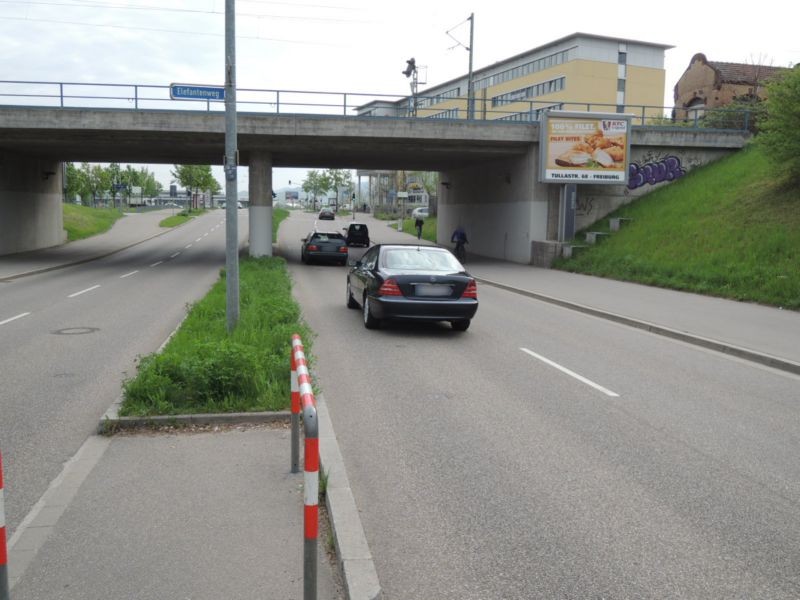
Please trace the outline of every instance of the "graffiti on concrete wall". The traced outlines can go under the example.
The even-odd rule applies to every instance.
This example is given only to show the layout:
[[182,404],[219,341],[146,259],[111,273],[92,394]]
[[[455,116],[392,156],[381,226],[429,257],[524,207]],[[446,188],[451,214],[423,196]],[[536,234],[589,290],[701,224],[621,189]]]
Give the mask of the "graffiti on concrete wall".
[[686,169],[683,168],[679,157],[670,155],[656,160],[646,160],[651,157],[647,157],[640,163],[632,162],[629,166],[629,176],[628,189],[633,190],[646,185],[654,185],[666,181],[672,181],[681,177],[686,174]]
[[590,197],[579,197],[576,199],[575,212],[575,216],[585,216],[590,214],[593,210],[594,198]]

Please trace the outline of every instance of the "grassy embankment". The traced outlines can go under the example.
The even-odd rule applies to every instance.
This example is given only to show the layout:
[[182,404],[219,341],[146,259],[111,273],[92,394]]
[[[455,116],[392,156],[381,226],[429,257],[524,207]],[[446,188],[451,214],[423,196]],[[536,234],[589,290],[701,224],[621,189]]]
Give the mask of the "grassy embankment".
[[768,161],[757,147],[751,147],[730,157],[693,171],[683,178],[620,209],[587,229],[591,231],[608,231],[608,217],[626,217],[634,220],[601,243],[583,250],[574,259],[559,259],[554,266],[564,270],[793,309],[800,308],[800,191],[772,178]]
[[123,212],[117,209],[95,208],[63,203],[63,225],[67,233],[67,241],[75,241],[103,233],[109,230],[117,220],[123,216]]
[[[426,217],[424,221],[422,233],[422,238],[435,243],[437,242],[437,217]],[[402,231],[415,237],[417,234],[415,224],[415,219],[403,219]]]
[[[308,354],[312,340],[309,330],[301,321],[299,307],[291,296],[291,284],[284,259],[276,257],[254,259],[244,258],[240,261],[240,318],[235,331],[229,336],[226,330],[226,287],[224,273],[206,297],[192,306],[186,319],[161,353],[141,358],[137,375],[124,383],[123,415],[162,415],[194,413],[241,412],[286,409],[289,405],[289,356],[292,333],[300,333]],[[276,208],[273,213],[273,228],[276,233],[279,223],[289,215],[288,211]]]

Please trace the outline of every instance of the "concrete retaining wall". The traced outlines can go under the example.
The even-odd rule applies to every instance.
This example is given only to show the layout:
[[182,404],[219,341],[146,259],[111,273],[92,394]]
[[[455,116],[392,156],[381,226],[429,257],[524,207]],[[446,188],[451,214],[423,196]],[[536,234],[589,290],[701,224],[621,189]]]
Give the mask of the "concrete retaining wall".
[[56,161],[5,154],[0,156],[0,255],[27,251],[59,245],[66,241],[66,233],[63,226],[62,191],[62,164]]

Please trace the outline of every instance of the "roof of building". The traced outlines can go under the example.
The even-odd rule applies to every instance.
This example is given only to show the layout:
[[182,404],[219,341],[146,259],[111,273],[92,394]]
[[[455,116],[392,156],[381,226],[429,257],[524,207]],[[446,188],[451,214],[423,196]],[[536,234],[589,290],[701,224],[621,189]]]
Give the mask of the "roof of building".
[[[487,66],[475,70],[473,74],[474,79],[478,79],[483,75],[490,73],[506,64],[536,53],[570,40],[580,38],[585,38],[641,45],[661,48],[665,50],[673,48],[675,46],[624,38],[613,37],[581,32],[574,33],[530,49]],[[445,82],[436,85],[429,89],[436,89],[450,85],[465,78],[466,74]]]
[[714,69],[718,74],[721,83],[746,84],[768,79],[779,73],[787,70],[787,67],[778,67],[755,64],[734,63],[713,61],[709,61],[704,54],[698,53],[693,56],[690,64],[699,60]]

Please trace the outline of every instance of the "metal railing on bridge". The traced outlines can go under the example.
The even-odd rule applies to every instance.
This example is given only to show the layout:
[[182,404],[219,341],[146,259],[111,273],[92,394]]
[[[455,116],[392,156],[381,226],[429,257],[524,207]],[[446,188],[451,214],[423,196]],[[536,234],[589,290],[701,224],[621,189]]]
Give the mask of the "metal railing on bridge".
[[[236,90],[237,110],[244,113],[289,114],[452,120],[464,120],[467,115],[467,99],[463,97],[447,98],[419,95],[412,99],[408,96],[349,92],[329,92],[241,88]],[[53,108],[92,108],[122,110],[159,110],[224,112],[224,102],[172,98],[169,85],[116,84],[63,82],[11,81],[0,80],[0,106],[48,107]],[[738,109],[685,108],[642,105],[617,105],[583,102],[520,100],[500,104],[488,99],[475,99],[475,119],[485,121],[529,123],[538,121],[544,112],[551,109],[584,112],[625,113],[633,115],[633,124],[656,127],[675,127],[732,130],[748,130],[752,123],[750,111]]]

